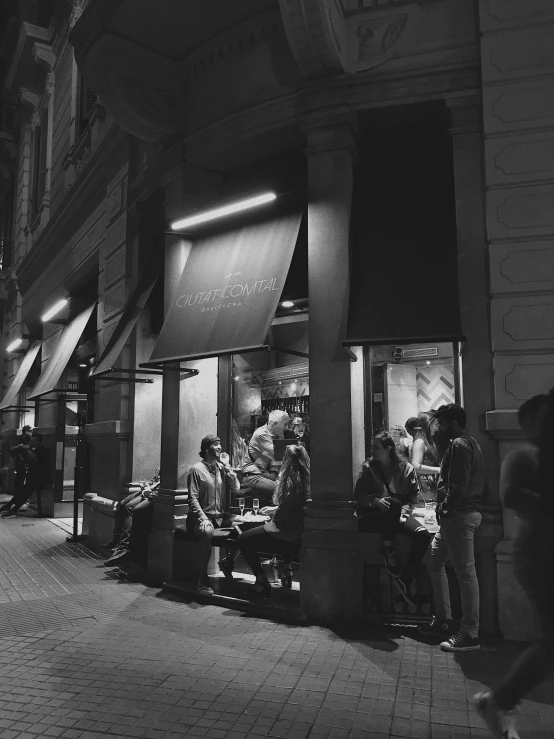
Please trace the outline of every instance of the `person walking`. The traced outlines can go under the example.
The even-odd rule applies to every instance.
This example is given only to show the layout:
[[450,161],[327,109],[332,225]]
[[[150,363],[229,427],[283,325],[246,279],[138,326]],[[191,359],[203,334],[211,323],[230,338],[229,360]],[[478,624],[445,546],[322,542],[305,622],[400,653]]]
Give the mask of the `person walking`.
[[47,451],[42,444],[42,435],[34,432],[31,436],[29,445],[23,445],[23,448],[18,452],[22,459],[25,465],[26,474],[24,486],[17,491],[9,502],[7,510],[2,514],[1,518],[6,518],[16,516],[18,511],[29,499],[34,492],[39,496],[41,492],[51,481],[50,470]]
[[[443,651],[461,652],[480,649],[479,633],[479,586],[475,569],[474,538],[482,519],[482,499],[485,483],[485,462],[483,453],[478,441],[466,431],[466,413],[458,404],[449,404],[440,407],[435,414],[441,432],[451,440],[441,463],[437,491],[437,520],[439,528],[427,553],[426,560],[434,597],[435,615],[430,625],[420,627],[419,632],[426,635],[450,636],[439,645]],[[462,617],[460,630],[452,636],[452,621],[449,588],[445,567],[446,559],[450,559],[460,586]]]
[[554,387],[549,396],[538,395],[525,402],[518,411],[518,421],[526,437],[526,443],[508,453],[502,465],[500,485],[501,499],[504,507],[516,512],[518,528],[514,543],[513,559],[516,578],[530,599],[539,619],[540,637],[524,650],[496,689],[475,695],[476,707],[490,729],[492,736],[498,739],[519,739],[512,711],[531,690],[543,682],[554,668],[554,597],[550,582],[554,565],[554,547],[552,543],[552,527],[554,523],[554,496],[552,492],[551,468],[554,449]]

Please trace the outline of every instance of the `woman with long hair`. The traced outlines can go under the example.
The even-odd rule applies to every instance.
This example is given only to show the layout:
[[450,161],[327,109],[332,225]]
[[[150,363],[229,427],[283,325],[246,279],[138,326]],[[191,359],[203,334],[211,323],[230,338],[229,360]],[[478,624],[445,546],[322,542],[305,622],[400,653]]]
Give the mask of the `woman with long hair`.
[[284,558],[284,571],[281,579],[284,587],[291,587],[292,574],[291,569],[291,556],[300,548],[303,528],[304,509],[310,498],[310,460],[304,445],[298,444],[286,446],[273,500],[275,505],[263,508],[259,513],[272,513],[272,519],[267,523],[242,533],[237,540],[237,546],[256,578],[254,595],[265,597],[270,595],[271,586],[264,573],[259,556],[260,552],[282,554]]
[[412,540],[412,549],[406,568],[406,573],[411,576],[416,576],[422,560],[426,552],[431,536],[425,527],[411,515],[419,494],[419,490],[416,474],[412,465],[400,459],[397,454],[393,438],[386,431],[373,436],[371,447],[371,457],[361,466],[355,487],[354,496],[360,532],[383,533],[383,547],[382,552],[390,576],[400,579],[403,574],[393,547],[393,534],[402,533]]
[[430,423],[433,417],[431,413],[423,412],[419,414],[413,427],[413,441],[410,461],[418,476],[421,491],[426,501],[430,499],[435,491],[436,497],[436,479],[440,472],[440,466],[437,465],[437,456],[433,446],[428,437]]

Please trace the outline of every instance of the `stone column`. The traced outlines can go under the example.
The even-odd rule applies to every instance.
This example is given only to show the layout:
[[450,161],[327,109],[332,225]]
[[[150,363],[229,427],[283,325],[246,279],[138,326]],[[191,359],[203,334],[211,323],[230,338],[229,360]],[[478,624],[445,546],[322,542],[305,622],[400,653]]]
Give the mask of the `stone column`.
[[[550,1],[496,3],[481,1],[479,18],[481,46],[484,147],[486,186],[486,209],[489,249],[490,282],[489,286],[494,376],[494,402],[487,416],[487,428],[497,440],[501,459],[518,440],[517,409],[526,399],[549,390],[553,383],[554,355],[554,211],[552,204],[554,193],[554,106],[554,56],[550,53],[554,22],[554,7]],[[505,516],[504,540],[497,546],[498,572],[499,626],[505,637],[516,639],[533,638],[536,634],[528,602],[514,578],[512,560],[513,519],[508,512]]]
[[308,235],[310,375],[310,408],[312,496],[313,502],[306,521],[302,554],[301,607],[310,616],[327,620],[337,618],[353,620],[362,616],[363,572],[353,542],[357,524],[350,502],[352,498],[352,451],[350,357],[342,345],[345,338],[349,289],[349,235],[357,122],[355,116],[344,116],[331,121],[310,121],[306,124],[309,191],[308,220]]
[[[180,402],[181,381],[178,364],[165,366],[163,374],[160,466],[160,491],[154,505],[153,520],[148,549],[148,575],[154,582],[161,583],[173,579],[173,542],[175,525],[180,516],[183,521],[186,513],[186,491],[178,489]],[[178,287],[179,281],[191,244],[178,236],[166,235],[165,248],[164,312],[167,315]]]
[[486,432],[486,414],[494,405],[492,355],[489,317],[490,303],[488,295],[488,263],[484,201],[481,101],[478,95],[446,101],[451,111],[451,120],[456,208],[460,303],[462,321],[462,332],[468,338],[462,350],[462,377],[464,405],[468,418],[468,431],[478,439],[485,453],[487,474],[483,519],[475,545],[481,593],[481,630],[485,633],[497,632],[497,592],[495,547],[502,535],[501,513],[498,492],[498,455],[495,443]]

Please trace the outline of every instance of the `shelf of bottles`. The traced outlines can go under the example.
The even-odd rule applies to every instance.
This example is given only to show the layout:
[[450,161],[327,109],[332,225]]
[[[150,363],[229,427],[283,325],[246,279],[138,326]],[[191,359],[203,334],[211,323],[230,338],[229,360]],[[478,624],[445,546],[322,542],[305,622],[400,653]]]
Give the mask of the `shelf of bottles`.
[[309,394],[301,397],[294,397],[262,400],[261,407],[261,414],[266,415],[275,410],[283,410],[290,414],[309,413]]

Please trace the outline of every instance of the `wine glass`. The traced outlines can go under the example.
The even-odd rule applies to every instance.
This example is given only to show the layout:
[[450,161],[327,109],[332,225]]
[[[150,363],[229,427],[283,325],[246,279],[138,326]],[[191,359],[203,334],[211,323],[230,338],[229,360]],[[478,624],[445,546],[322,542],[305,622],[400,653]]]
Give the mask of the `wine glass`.
[[254,515],[258,515],[259,507],[260,509],[260,504],[259,499],[255,498],[254,497],[252,505],[254,514]]
[[244,497],[240,497],[238,500],[238,504],[240,511],[241,516],[244,516],[245,504],[245,499]]

